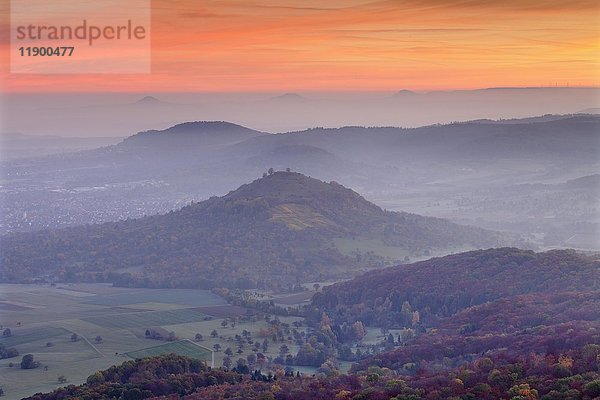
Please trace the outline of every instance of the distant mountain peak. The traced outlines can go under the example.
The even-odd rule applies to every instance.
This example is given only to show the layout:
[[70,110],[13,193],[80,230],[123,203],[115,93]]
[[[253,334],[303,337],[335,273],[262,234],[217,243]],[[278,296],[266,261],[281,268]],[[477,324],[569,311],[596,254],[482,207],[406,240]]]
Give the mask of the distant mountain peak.
[[284,94],[277,96],[276,96],[271,99],[276,100],[294,101],[301,100],[305,100],[306,98],[301,95],[297,93],[284,93]]
[[591,107],[593,108],[588,108],[580,111],[577,113],[584,114],[600,114],[600,107]]
[[[229,144],[242,141],[256,136],[263,135],[264,133],[232,123],[223,121],[193,121],[178,124],[163,130],[151,130],[138,133],[126,139],[123,143],[156,143],[160,142],[161,145],[175,145],[184,140],[189,144],[208,145],[216,145]],[[187,150],[193,150],[188,147]]]
[[180,123],[159,132],[169,133],[173,133],[192,130],[197,131],[214,131],[227,129],[230,130],[251,130],[251,129],[234,123],[223,121],[191,121],[187,122]]
[[136,104],[156,104],[165,103],[155,97],[151,96],[146,96],[136,101]]
[[417,93],[413,91],[407,89],[404,89],[400,90],[394,94],[394,97],[398,97],[411,96],[417,95]]

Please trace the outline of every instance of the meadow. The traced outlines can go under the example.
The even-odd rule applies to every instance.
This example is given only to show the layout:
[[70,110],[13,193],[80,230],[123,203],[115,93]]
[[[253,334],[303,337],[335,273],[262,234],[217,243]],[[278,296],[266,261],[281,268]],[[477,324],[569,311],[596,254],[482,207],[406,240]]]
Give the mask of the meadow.
[[[257,344],[268,338],[269,346],[267,351],[259,350],[268,357],[276,358],[280,353],[281,342],[274,342],[263,333],[270,327],[264,319],[250,318],[245,308],[229,305],[220,297],[208,291],[198,290],[136,289],[118,288],[105,284],[39,285],[21,285],[1,284],[0,289],[0,302],[19,306],[0,308],[0,323],[4,329],[9,328],[13,336],[0,338],[0,344],[18,349],[19,357],[0,360],[0,386],[4,391],[6,399],[19,399],[40,392],[47,392],[64,385],[84,383],[93,372],[136,358],[172,352],[198,358],[217,367],[222,366],[226,348],[233,350],[231,358],[234,365],[239,358],[244,358],[253,353],[253,345],[245,342],[241,347],[236,339],[245,329]],[[147,338],[145,334],[147,328],[173,334],[177,340],[169,342]],[[20,370],[21,357],[31,353],[41,366],[31,370]],[[285,340],[291,354],[297,353],[297,346],[291,341]],[[290,324],[301,318],[280,318],[281,322]],[[315,372],[310,368],[295,368],[307,373]],[[196,334],[202,335],[202,341],[195,342]],[[294,298],[285,298],[284,302],[291,304]],[[67,380],[62,383],[57,379],[62,376]],[[216,337],[210,336],[213,331],[218,332]],[[304,293],[298,300],[305,301]],[[213,350],[215,345],[219,346],[217,352]],[[74,333],[78,340],[71,340]]]
[[155,302],[180,305],[191,307],[195,307],[227,304],[224,300],[208,291],[204,290],[172,289],[155,289],[151,290],[143,289],[135,289],[131,291],[100,295],[86,299],[87,304],[111,306],[121,306],[144,303]]
[[135,359],[156,356],[164,354],[174,353],[180,355],[203,360],[211,360],[212,354],[212,350],[203,347],[188,340],[178,340],[180,341],[170,342],[127,353],[126,355]]
[[7,347],[12,347],[21,345],[27,343],[45,340],[49,340],[55,337],[60,336],[65,336],[70,335],[69,331],[62,328],[47,327],[42,329],[26,330],[19,330],[19,335],[2,338],[1,341],[2,344]]
[[173,325],[177,324],[201,321],[212,317],[193,309],[174,309],[176,310],[156,311],[149,311],[132,313],[114,314],[96,316],[88,318],[82,318],[82,320],[105,328],[122,329],[137,327],[149,327],[167,325]]

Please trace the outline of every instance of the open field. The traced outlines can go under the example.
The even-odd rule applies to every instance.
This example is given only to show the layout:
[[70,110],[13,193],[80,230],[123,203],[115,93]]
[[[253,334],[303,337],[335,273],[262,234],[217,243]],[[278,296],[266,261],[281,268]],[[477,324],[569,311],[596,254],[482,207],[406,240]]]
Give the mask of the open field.
[[[94,372],[134,358],[173,352],[192,356],[211,362],[213,345],[219,344],[221,350],[214,352],[214,366],[221,367],[227,347],[233,351],[232,362],[254,353],[255,346],[247,341],[240,345],[235,339],[245,330],[249,332],[255,343],[269,342],[268,350],[259,350],[271,359],[279,356],[281,341],[274,342],[268,333],[269,325],[265,320],[250,317],[246,308],[229,305],[221,298],[208,291],[194,290],[163,290],[115,288],[105,284],[80,284],[52,286],[46,285],[16,285],[0,284],[0,302],[15,304],[20,307],[0,307],[0,324],[11,329],[14,336],[0,339],[0,343],[19,350],[19,356],[9,359],[0,360],[0,385],[4,390],[6,399],[20,399],[38,392],[48,392],[62,385],[56,379],[62,375],[67,379],[66,384],[81,384]],[[148,328],[175,334],[178,340],[174,342],[166,342],[145,338],[145,332]],[[41,367],[31,370],[20,370],[19,365],[24,354],[32,354]],[[286,338],[285,342],[291,354],[297,352],[297,346]],[[282,323],[290,324],[300,318],[279,318]],[[306,373],[314,373],[314,368],[295,368]],[[204,340],[193,344],[196,334],[201,334]],[[80,340],[73,342],[70,338],[74,332]],[[210,337],[213,330],[217,332],[217,337]]]
[[181,340],[178,341],[166,343],[127,353],[128,356],[132,358],[141,358],[173,353],[180,355],[198,359],[208,362],[210,366],[212,351],[202,347],[188,340]]
[[285,306],[294,305],[307,304],[310,300],[314,294],[314,292],[310,292],[302,292],[288,296],[283,297],[279,297],[274,300],[276,304],[284,305]]
[[356,250],[362,253],[367,253],[372,252],[382,257],[389,258],[393,260],[401,260],[410,254],[406,250],[398,247],[384,245],[381,241],[372,239],[354,239],[341,238],[333,240],[336,247],[342,254],[349,255],[353,255]]
[[[235,362],[239,358],[244,358],[250,354],[254,353],[252,349],[254,346],[246,342],[242,344],[241,348],[235,339],[235,335],[240,335],[242,331],[246,330],[250,333],[254,342],[260,344],[266,339],[268,343],[268,347],[267,351],[260,350],[265,356],[274,358],[280,355],[279,349],[283,343],[279,341],[273,341],[271,335],[264,333],[268,332],[269,324],[262,320],[239,321],[234,327],[230,324],[224,327],[221,324],[224,320],[215,318],[214,320],[193,323],[163,326],[168,331],[173,331],[180,338],[193,338],[197,332],[203,334],[203,340],[198,343],[207,348],[212,349],[215,344],[219,344],[222,349],[214,352],[215,360],[215,366],[219,367],[222,365],[226,349],[229,348],[234,352],[230,358]],[[298,346],[292,341],[285,340],[285,344],[288,346],[290,354],[296,354],[298,350]],[[280,321],[291,325],[294,321],[301,321],[303,318],[293,317],[279,317]],[[307,373],[314,373],[315,368],[294,366],[293,368]],[[218,337],[211,337],[210,333],[214,330],[218,333]],[[301,327],[299,331],[304,330]],[[242,352],[238,353],[240,348]]]
[[157,289],[151,290],[141,289],[137,289],[129,292],[96,296],[87,300],[88,304],[112,306],[122,306],[132,304],[153,302],[182,305],[192,307],[223,304],[227,304],[224,300],[208,291],[204,290],[168,289]]
[[16,304],[9,302],[0,302],[0,310],[13,311],[23,311],[29,309],[30,309],[30,307],[26,307]]
[[[471,250],[468,246],[442,249],[429,251],[429,253],[418,255],[411,254],[405,249],[398,247],[386,245],[378,240],[368,239],[356,239],[340,238],[334,240],[335,247],[343,254],[351,256],[356,254],[357,249],[361,254],[370,253],[383,257],[395,265],[396,264],[409,261],[414,262],[425,260],[433,257],[442,256],[451,253],[455,253]],[[410,257],[407,259],[404,257]]]
[[0,343],[7,347],[12,347],[20,345],[26,343],[33,342],[41,340],[49,340],[57,336],[64,336],[66,337],[71,334],[66,330],[62,328],[47,327],[42,329],[36,329],[20,331],[14,332],[13,336],[0,339]]
[[[11,328],[14,336],[10,338],[4,338],[0,341],[5,345],[13,346],[20,352],[19,356],[11,359],[0,360],[0,383],[5,392],[7,399],[19,399],[37,392],[50,390],[58,386],[57,377],[63,375],[68,379],[67,384],[74,383],[80,383],[86,378],[82,375],[89,375],[88,371],[97,366],[118,363],[124,360],[114,357],[105,357],[99,352],[86,340],[70,341],[72,332],[66,329],[46,326],[36,328],[28,327],[23,329],[17,328]],[[30,370],[23,370],[19,368],[21,357],[26,354],[33,354],[36,361],[40,363],[40,367]],[[51,346],[46,345],[51,342]],[[14,366],[10,367],[11,362]]]
[[194,309],[175,309],[177,310],[159,311],[151,311],[105,315],[88,318],[82,318],[83,321],[92,323],[104,328],[108,328],[121,329],[137,327],[148,327],[166,325],[170,325],[193,322],[201,321],[210,317]]
[[[0,338],[0,343],[17,349],[19,356],[9,359],[0,360],[0,385],[4,390],[6,399],[18,399],[40,392],[47,392],[59,386],[57,376],[64,375],[68,384],[81,384],[94,372],[131,359],[125,354],[153,347],[165,343],[143,337],[145,329],[194,322],[201,323],[210,316],[196,309],[203,306],[209,307],[227,304],[224,300],[208,291],[190,290],[159,290],[114,288],[106,284],[54,285],[0,285],[0,303],[19,306],[17,307],[0,307],[0,321],[4,328],[10,328],[13,335],[7,338]],[[186,351],[210,362],[210,351],[188,342],[182,342],[180,353],[190,346]],[[32,370],[22,370],[18,367],[24,354],[32,354],[41,367]],[[199,327],[199,332],[209,337],[210,330]],[[73,333],[78,334],[79,340],[75,342],[70,340]]]
[[243,307],[232,305],[226,305],[222,306],[214,306],[202,307],[196,308],[199,312],[219,318],[229,318],[242,316],[247,315],[249,310]]

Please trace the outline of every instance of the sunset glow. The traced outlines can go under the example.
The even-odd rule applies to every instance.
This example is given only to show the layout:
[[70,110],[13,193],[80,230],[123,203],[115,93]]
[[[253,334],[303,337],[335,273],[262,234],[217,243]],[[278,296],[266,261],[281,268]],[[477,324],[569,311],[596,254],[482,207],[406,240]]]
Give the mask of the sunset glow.
[[[405,88],[413,90],[440,90],[508,86],[598,86],[600,82],[600,9],[597,1],[579,0],[527,1],[456,1],[446,0],[406,1],[383,0],[379,1],[350,0],[318,1],[267,0],[231,1],[153,0],[152,5],[152,73],[135,75],[9,75],[8,58],[2,57],[2,79],[6,92],[53,91],[171,91],[207,91],[226,92],[249,91],[300,91],[395,90]],[[3,54],[8,51],[8,17],[2,20]],[[0,13],[9,15],[9,2],[2,2]]]

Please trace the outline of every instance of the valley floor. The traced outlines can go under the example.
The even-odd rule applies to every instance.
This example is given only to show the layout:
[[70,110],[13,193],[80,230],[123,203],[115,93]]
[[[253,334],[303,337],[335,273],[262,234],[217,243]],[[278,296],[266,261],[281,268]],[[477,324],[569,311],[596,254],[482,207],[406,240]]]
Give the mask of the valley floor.
[[[1,284],[0,289],[0,319],[3,329],[9,328],[13,336],[0,338],[0,344],[18,349],[19,357],[0,360],[0,384],[7,399],[18,399],[39,392],[47,392],[64,385],[82,383],[95,372],[137,357],[173,352],[204,359],[208,364],[220,367],[228,347],[235,351],[231,357],[233,362],[252,353],[251,346],[246,343],[240,355],[235,337],[248,330],[256,342],[262,343],[268,324],[255,318],[239,318],[236,325],[223,326],[223,321],[247,315],[244,308],[229,305],[220,297],[208,291],[200,290],[116,288],[106,284],[85,284],[31,285]],[[148,328],[167,334],[173,332],[178,341],[169,342],[147,338],[145,332]],[[41,367],[29,370],[20,369],[21,357],[26,354],[32,354]],[[260,351],[268,357],[278,357],[281,343],[272,343],[270,335],[268,351]],[[284,303],[307,301],[303,296],[281,298]],[[298,351],[293,341],[286,341],[290,354]],[[281,317],[282,322],[293,323],[301,318]],[[293,368],[312,374],[315,368]],[[193,340],[198,333],[204,338],[201,342]],[[66,383],[58,383],[58,376],[66,377]],[[212,347],[218,343],[222,348],[217,352]],[[70,340],[73,333],[79,337],[77,341]],[[213,330],[218,332],[218,337],[210,337]]]

